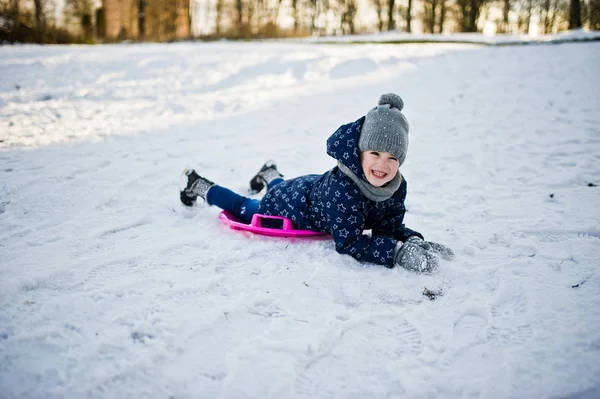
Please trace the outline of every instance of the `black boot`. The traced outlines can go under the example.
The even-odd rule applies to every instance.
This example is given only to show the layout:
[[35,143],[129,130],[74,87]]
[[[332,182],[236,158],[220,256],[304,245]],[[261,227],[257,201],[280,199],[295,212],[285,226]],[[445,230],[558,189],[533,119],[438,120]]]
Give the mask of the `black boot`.
[[206,202],[206,195],[208,191],[214,184],[213,182],[199,175],[192,169],[184,169],[180,184],[180,199],[183,204],[187,206],[193,206],[197,199],[197,197],[201,197]]
[[274,180],[279,178],[283,178],[283,176],[277,169],[275,162],[270,160],[263,165],[259,171],[250,181],[250,193],[255,194],[259,193],[262,189]]

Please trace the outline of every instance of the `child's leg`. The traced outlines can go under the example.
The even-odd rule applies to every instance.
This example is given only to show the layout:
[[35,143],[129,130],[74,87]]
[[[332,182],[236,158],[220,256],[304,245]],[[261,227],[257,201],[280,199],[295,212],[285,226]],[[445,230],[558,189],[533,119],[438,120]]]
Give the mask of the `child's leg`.
[[269,191],[275,186],[280,183],[284,181],[284,179],[282,178],[277,178],[268,183],[267,190],[268,191]]
[[213,205],[231,213],[240,221],[247,224],[251,224],[252,216],[258,211],[259,200],[244,197],[226,188],[214,184],[208,191],[206,195],[206,200],[209,205]]

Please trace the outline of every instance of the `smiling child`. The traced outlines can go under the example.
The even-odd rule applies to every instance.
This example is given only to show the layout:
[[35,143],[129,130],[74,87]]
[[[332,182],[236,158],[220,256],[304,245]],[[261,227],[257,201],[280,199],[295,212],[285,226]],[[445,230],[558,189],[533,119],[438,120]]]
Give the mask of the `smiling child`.
[[192,207],[199,196],[210,205],[214,205],[231,213],[240,221],[249,223],[255,213],[287,217],[292,221],[294,228],[328,233],[332,235],[337,253],[350,255],[359,261],[380,264],[391,268],[397,266],[419,273],[431,273],[439,267],[439,259],[452,260],[454,256],[450,249],[440,244],[425,241],[421,234],[406,227],[403,222],[406,209],[407,184],[399,170],[407,155],[409,124],[402,112],[404,104],[400,96],[390,93],[381,96],[377,105],[364,116],[353,122],[341,126],[327,139],[327,153],[337,161],[337,166],[321,175],[306,175],[285,181],[273,161],[267,162],[250,181],[251,191],[258,193],[266,186],[268,190],[261,200],[244,197],[199,175],[192,168],[184,171],[180,196],[182,203]]

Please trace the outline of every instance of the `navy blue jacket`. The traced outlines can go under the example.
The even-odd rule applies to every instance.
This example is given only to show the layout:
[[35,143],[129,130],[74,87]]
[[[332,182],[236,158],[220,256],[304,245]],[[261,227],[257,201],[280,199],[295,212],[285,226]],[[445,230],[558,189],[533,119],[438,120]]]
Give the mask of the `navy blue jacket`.
[[[372,201],[363,195],[355,183],[336,166],[322,175],[307,175],[284,181],[271,188],[261,201],[258,210],[260,214],[284,216],[291,219],[295,228],[329,233],[333,236],[338,253],[348,254],[359,260],[394,267],[394,251],[397,241],[405,241],[411,236],[415,235],[423,238],[421,234],[404,226],[403,221],[406,209],[404,204],[407,192],[407,184],[403,177],[400,187],[389,199],[379,202]],[[327,153],[348,167],[358,176],[366,181],[359,158],[358,141],[364,117],[356,121],[342,126],[327,140]],[[364,230],[372,230],[371,235],[364,234]]]

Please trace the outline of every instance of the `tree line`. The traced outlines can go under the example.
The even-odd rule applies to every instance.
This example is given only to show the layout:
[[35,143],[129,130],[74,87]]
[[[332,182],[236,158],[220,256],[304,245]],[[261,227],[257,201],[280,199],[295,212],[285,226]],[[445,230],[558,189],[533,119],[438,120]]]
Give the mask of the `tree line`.
[[[584,27],[593,30],[600,30],[600,0],[341,0],[127,0],[122,0],[132,8],[130,25],[136,27],[114,39],[153,40],[157,41],[178,39],[176,26],[157,26],[169,22],[173,25],[182,1],[187,3],[189,31],[189,38],[245,38],[298,37],[329,34],[342,35],[391,31],[435,33],[468,32],[480,32],[485,21],[494,22],[497,33],[527,33],[535,21],[540,33],[551,33]],[[95,42],[103,28],[102,9],[96,9],[94,0],[65,0],[61,15],[57,14],[57,0],[0,0],[0,42],[70,43],[75,42]]]
[[[480,32],[484,20],[495,22],[496,33],[527,33],[534,18],[538,20],[539,32],[543,34],[585,27],[594,30],[600,30],[600,0],[365,0],[361,2],[354,0],[215,0],[211,4],[199,10],[200,34],[221,37],[266,37],[322,35],[332,34],[341,35],[380,32],[396,30],[409,33],[415,32],[432,33]],[[277,24],[283,14],[291,22],[287,28]],[[372,22],[363,22],[370,12]]]
[[64,0],[62,15],[57,15],[57,0],[0,0],[0,43],[12,42],[60,43],[64,44],[78,42],[92,41],[95,35],[94,0]]

